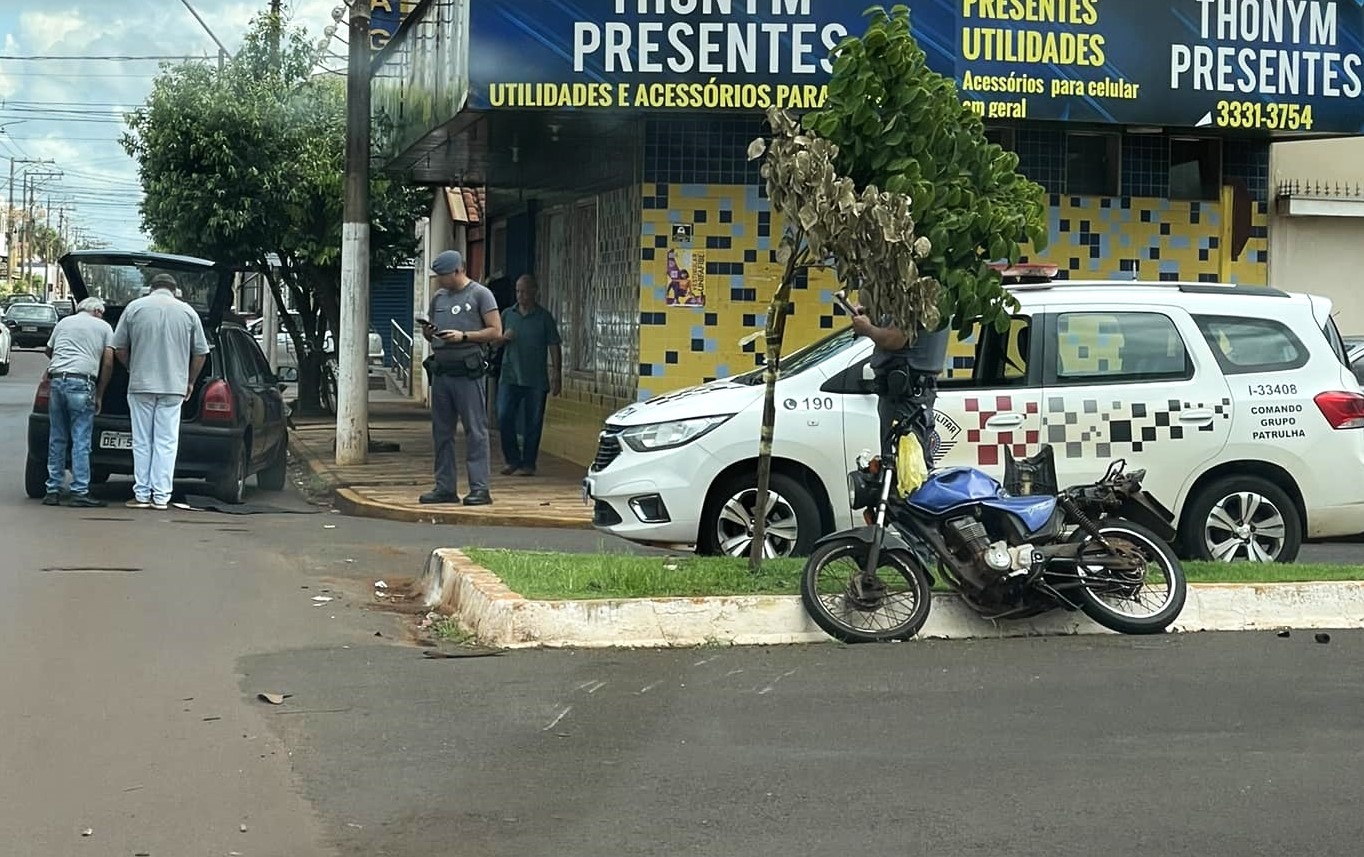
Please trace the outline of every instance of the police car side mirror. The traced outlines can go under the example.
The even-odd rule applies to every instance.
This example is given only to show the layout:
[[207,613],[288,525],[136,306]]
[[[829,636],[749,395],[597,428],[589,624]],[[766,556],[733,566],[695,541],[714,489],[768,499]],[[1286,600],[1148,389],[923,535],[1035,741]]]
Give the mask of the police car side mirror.
[[870,384],[874,383],[875,375],[873,367],[871,367],[870,362],[862,363],[861,376],[861,380]]

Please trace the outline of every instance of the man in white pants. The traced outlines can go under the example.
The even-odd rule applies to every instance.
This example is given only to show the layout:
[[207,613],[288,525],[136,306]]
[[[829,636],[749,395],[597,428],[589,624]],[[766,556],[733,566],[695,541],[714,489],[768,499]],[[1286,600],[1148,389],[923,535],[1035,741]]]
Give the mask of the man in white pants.
[[167,510],[171,499],[178,446],[182,405],[193,392],[193,383],[203,368],[209,348],[200,318],[193,308],[176,297],[177,282],[169,273],[158,273],[151,279],[149,294],[130,303],[119,319],[113,343],[118,358],[129,370],[128,398],[132,424],[134,468],[134,498],[126,504],[128,508]]

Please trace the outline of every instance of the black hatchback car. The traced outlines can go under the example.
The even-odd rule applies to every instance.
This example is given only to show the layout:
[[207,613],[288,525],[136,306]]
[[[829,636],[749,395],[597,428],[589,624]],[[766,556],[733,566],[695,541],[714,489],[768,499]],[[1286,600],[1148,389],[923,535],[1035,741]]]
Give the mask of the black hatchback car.
[[39,303],[16,303],[9,307],[4,316],[4,323],[10,330],[13,348],[42,348],[46,345],[58,320],[58,313],[51,305]]
[[[278,382],[255,341],[238,322],[224,319],[232,299],[232,269],[205,260],[164,254],[99,250],[71,252],[59,260],[77,302],[93,294],[106,302],[105,319],[114,325],[129,302],[146,294],[152,277],[163,272],[173,275],[179,285],[178,295],[201,314],[211,353],[183,408],[176,478],[207,479],[215,496],[226,503],[242,503],[247,478],[255,474],[260,489],[282,491],[287,480],[287,411]],[[118,361],[94,426],[91,453],[92,481],[104,481],[112,474],[133,473],[131,422],[127,400],[128,373]],[[44,497],[47,471],[50,384],[45,378],[39,385],[29,421],[25,489],[30,498]]]

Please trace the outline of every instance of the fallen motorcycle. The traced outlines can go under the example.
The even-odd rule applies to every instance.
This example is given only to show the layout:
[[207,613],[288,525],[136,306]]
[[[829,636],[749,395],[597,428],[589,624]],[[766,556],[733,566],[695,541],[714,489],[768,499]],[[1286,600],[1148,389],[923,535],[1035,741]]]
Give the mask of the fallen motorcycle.
[[1056,609],[1079,610],[1104,627],[1127,635],[1163,632],[1179,615],[1188,592],[1184,570],[1168,544],[1175,538],[1172,514],[1140,486],[1146,471],[1126,472],[1124,460],[1112,462],[1102,480],[1058,491],[1052,449],[1046,446],[1032,458],[1015,460],[1005,448],[1006,475],[1003,484],[977,468],[957,467],[935,470],[903,498],[898,491],[893,443],[880,457],[864,451],[848,481],[853,510],[863,510],[866,526],[829,535],[818,542],[806,564],[801,583],[802,602],[812,619],[831,636],[846,642],[904,640],[916,635],[928,620],[935,569],[968,606],[989,619],[1024,619]]

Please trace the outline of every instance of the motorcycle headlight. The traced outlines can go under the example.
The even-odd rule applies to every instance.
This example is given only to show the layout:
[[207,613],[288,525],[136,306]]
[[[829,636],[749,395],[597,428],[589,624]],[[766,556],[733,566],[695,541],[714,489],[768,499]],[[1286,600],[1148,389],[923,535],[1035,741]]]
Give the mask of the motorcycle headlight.
[[636,426],[625,429],[619,437],[636,452],[655,451],[676,448],[697,440],[728,420],[733,415],[721,415]]
[[880,498],[879,486],[877,477],[863,470],[858,470],[848,473],[848,487],[850,506],[854,511],[876,505]]

